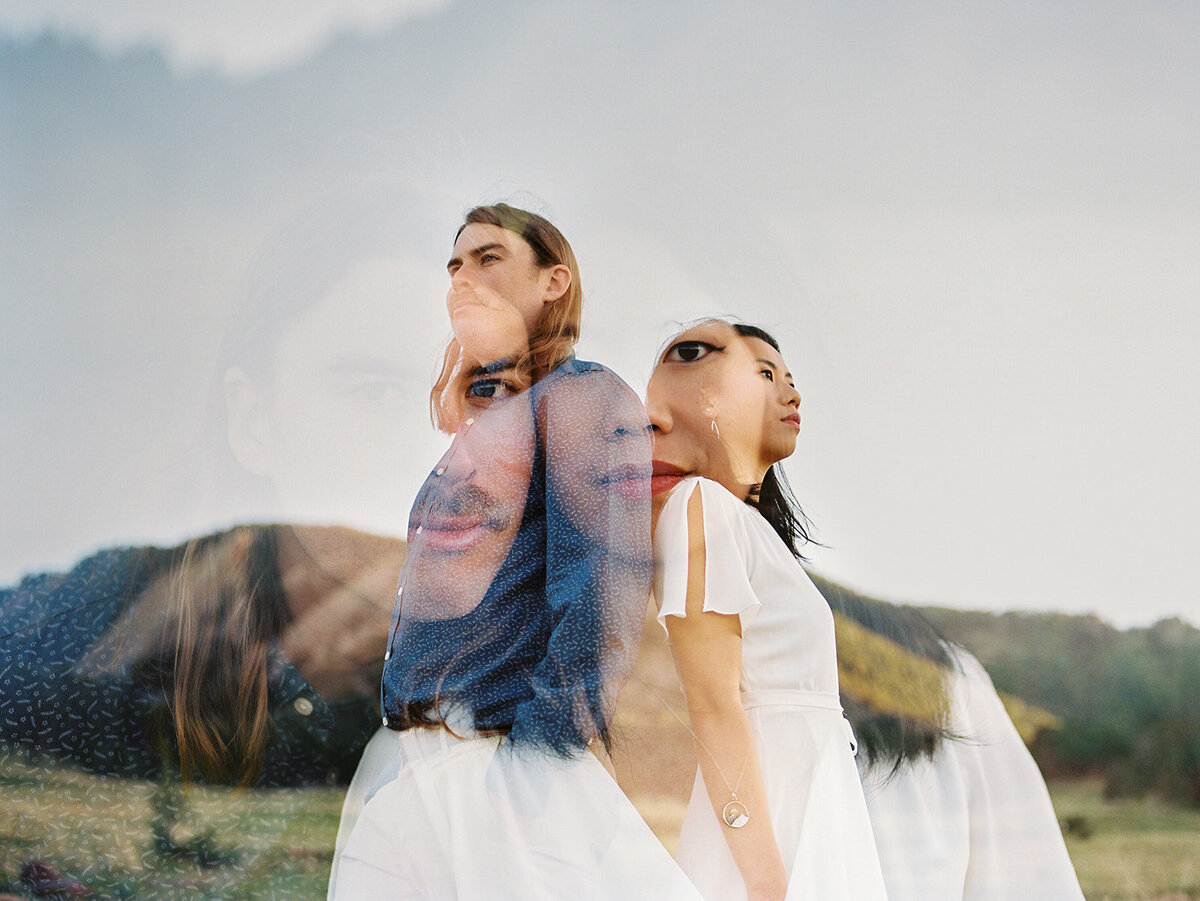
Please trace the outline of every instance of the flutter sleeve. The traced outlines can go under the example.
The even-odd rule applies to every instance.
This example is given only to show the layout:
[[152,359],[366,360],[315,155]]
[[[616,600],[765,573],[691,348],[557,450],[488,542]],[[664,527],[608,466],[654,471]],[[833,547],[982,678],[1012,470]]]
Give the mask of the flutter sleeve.
[[761,604],[751,584],[752,551],[745,528],[743,504],[722,486],[707,479],[689,478],[674,488],[660,512],[654,535],[655,576],[654,589],[659,621],[665,626],[667,616],[685,617],[690,545],[694,538],[689,532],[688,505],[695,491],[700,493],[703,512],[703,542],[705,563],[703,611],[742,616],[743,621],[755,615]]
[[643,407],[631,389],[608,369],[574,362],[535,385],[535,416],[538,439],[544,449],[546,513],[546,594],[551,623],[546,653],[531,674],[532,696],[518,706],[509,738],[516,744],[535,744],[564,756],[579,752],[595,737],[609,744],[609,724],[617,693],[632,670],[648,601],[652,566],[650,535],[650,440]]

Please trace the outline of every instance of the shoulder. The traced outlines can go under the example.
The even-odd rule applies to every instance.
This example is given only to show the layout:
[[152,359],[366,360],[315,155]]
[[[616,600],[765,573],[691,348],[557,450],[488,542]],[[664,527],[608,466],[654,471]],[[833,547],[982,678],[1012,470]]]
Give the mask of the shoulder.
[[25,576],[17,586],[0,589],[0,637],[6,639],[18,636],[30,629],[50,627],[59,630],[85,630],[106,622],[120,605],[129,598],[137,581],[143,549],[124,547],[100,551],[78,563],[69,571]]
[[98,593],[103,594],[115,584],[119,584],[129,578],[138,563],[149,549],[132,547],[118,547],[102,550],[79,562],[69,571],[25,575],[18,584],[0,590],[4,597],[26,596],[36,597],[65,592]]
[[689,476],[684,478],[668,492],[664,507],[689,507],[694,497],[705,511],[718,511],[737,518],[754,513],[749,507],[718,482],[699,476]]
[[533,391],[539,395],[551,395],[555,393],[581,390],[594,391],[605,391],[611,394],[633,397],[636,401],[637,396],[624,380],[611,369],[601,364],[570,357],[533,385]]
[[982,688],[989,693],[995,693],[995,689],[990,677],[983,665],[973,654],[964,647],[951,641],[943,640],[943,644],[949,657],[950,668],[955,678],[964,684],[977,688]]
[[719,483],[699,476],[688,476],[670,490],[659,517],[660,524],[668,530],[677,529],[687,535],[688,546],[704,546],[706,536],[721,535],[726,538],[731,533],[742,534],[747,517],[755,514],[751,509]]
[[578,431],[589,434],[602,425],[625,430],[639,430],[647,427],[644,407],[638,395],[612,370],[602,365],[570,358],[537,383],[531,389],[533,405],[539,416],[550,416],[559,429],[576,422]]

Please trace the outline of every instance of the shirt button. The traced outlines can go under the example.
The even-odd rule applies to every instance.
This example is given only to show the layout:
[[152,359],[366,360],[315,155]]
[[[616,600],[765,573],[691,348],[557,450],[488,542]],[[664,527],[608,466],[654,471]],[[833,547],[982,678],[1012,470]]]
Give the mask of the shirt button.
[[445,467],[439,467],[435,472],[436,475],[439,476],[443,475],[445,471]]
[[312,714],[314,710],[314,706],[312,702],[308,697],[300,696],[295,699],[293,706],[296,712],[302,716],[306,717]]
[[385,662],[389,660],[390,660],[391,655],[391,651],[390,650],[386,652],[385,651],[384,660]]
[[421,534],[423,530],[423,527],[419,526],[415,529],[415,534]]
[[387,716],[383,716],[382,719],[382,723],[383,727],[388,725],[388,720]]
[[464,423],[468,426],[469,426],[473,424],[475,420],[472,418],[467,418]]

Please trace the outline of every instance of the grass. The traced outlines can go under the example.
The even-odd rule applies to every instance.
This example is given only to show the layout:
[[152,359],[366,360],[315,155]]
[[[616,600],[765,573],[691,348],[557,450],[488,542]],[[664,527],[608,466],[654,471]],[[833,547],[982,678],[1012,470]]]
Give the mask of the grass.
[[40,766],[12,756],[0,762],[0,890],[26,897],[18,876],[25,861],[46,859],[59,871],[83,882],[103,899],[288,899],[323,898],[341,804],[341,789],[332,788],[242,791],[194,786],[182,792],[178,815],[168,831],[174,854],[155,843],[151,824],[162,821],[163,787],[154,783],[90,776],[66,768]]
[[[323,899],[340,808],[340,788],[239,791],[195,786],[185,791],[169,835],[175,847],[207,847],[210,865],[156,851],[151,825],[173,796],[153,783],[95,777],[66,768],[38,765],[21,758],[0,756],[0,892],[32,899],[18,879],[23,862],[41,858],[95,890],[98,899],[288,899]],[[1089,901],[1200,901],[1200,811],[1184,810],[1151,800],[1105,801],[1096,782],[1052,785],[1052,797],[1061,820],[1076,824],[1066,841]],[[659,791],[634,791],[637,804],[665,844],[672,845],[683,807],[681,799]]]
[[1098,782],[1052,784],[1051,795],[1061,823],[1077,817],[1091,834],[1086,838],[1068,831],[1066,843],[1088,901],[1195,901],[1200,898],[1200,810],[1184,809],[1153,799],[1104,801]]

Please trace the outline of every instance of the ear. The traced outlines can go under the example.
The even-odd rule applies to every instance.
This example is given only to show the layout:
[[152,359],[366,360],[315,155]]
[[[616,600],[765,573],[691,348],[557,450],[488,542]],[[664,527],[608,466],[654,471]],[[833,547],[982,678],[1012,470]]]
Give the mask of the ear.
[[249,380],[240,367],[232,367],[226,371],[223,384],[227,413],[229,445],[235,458],[249,472],[259,475],[269,472],[270,427],[263,400],[259,391]]
[[559,299],[567,292],[571,284],[572,278],[570,268],[564,264],[558,264],[548,269],[549,277],[543,299],[543,303],[549,303]]

